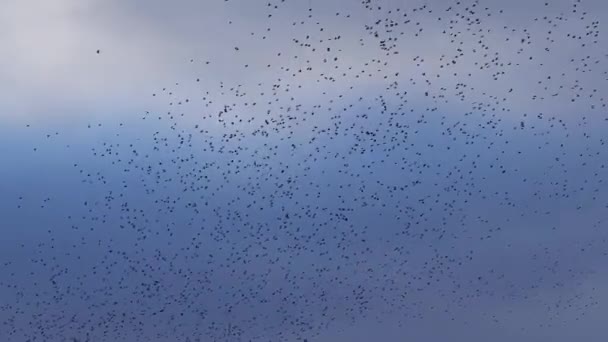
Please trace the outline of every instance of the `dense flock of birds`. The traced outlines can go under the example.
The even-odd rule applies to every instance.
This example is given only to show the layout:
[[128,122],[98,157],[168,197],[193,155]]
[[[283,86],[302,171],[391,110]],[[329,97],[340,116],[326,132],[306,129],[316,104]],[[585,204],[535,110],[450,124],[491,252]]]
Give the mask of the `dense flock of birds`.
[[[608,56],[602,49],[599,20],[580,1],[539,3],[542,15],[524,23],[513,19],[494,2],[465,0],[433,1],[415,8],[406,2],[365,0],[333,13],[317,10],[313,1],[273,0],[262,5],[266,27],[244,28],[248,43],[231,46],[221,53],[245,61],[229,67],[237,74],[249,70],[259,75],[235,82],[205,77],[222,61],[195,55],[186,59],[194,71],[191,78],[157,88],[150,98],[156,109],[108,123],[92,122],[82,129],[99,137],[84,157],[73,157],[80,185],[72,190],[79,202],[57,209],[62,220],[37,229],[48,230],[47,238],[18,245],[31,253],[1,259],[0,340],[14,341],[312,341],[334,325],[392,318],[409,323],[439,311],[457,321],[460,310],[475,310],[476,299],[485,298],[499,303],[536,302],[546,307],[546,326],[569,323],[562,315],[578,319],[599,302],[595,297],[576,293],[576,283],[599,268],[577,262],[590,257],[604,263],[608,245],[602,234],[608,215],[607,152],[606,148]],[[39,198],[20,196],[14,199],[16,215],[34,216],[50,210],[55,194],[41,193]],[[246,59],[253,46],[292,32],[289,42],[261,52],[273,58]],[[103,58],[113,52],[101,46],[90,58]],[[49,147],[62,133],[51,131],[45,137]],[[32,146],[33,159],[48,147]],[[69,238],[56,236],[56,230],[69,231]],[[558,247],[552,242],[559,238],[569,241]],[[23,128],[25,133],[37,126],[34,121]],[[499,325],[503,317],[490,317]],[[225,24],[238,26],[236,18]]]

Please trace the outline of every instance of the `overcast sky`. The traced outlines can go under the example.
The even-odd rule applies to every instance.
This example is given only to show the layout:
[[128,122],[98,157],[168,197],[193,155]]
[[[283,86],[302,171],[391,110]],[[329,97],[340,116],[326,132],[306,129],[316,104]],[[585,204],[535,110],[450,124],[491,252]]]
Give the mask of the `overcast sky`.
[[0,0],[0,210],[0,341],[389,341],[605,341],[608,334],[608,275],[605,271],[608,233],[607,136],[608,53],[603,26],[608,16],[608,3],[600,0],[359,1],[131,0]]

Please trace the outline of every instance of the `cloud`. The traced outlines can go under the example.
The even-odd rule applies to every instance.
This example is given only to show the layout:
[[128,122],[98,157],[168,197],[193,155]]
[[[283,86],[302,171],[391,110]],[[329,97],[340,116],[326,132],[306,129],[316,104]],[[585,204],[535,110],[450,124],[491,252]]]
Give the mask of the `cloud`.
[[[278,10],[269,12],[263,7],[247,2],[206,2],[186,0],[168,3],[164,1],[139,1],[62,0],[51,2],[41,0],[10,1],[2,2],[2,39],[6,53],[0,56],[0,63],[6,66],[0,73],[3,97],[2,119],[42,119],[46,117],[111,115],[151,108],[149,95],[162,87],[197,77],[211,87],[222,81],[228,84],[251,84],[284,79],[291,73],[278,69],[279,65],[297,69],[311,65],[314,70],[297,78],[297,82],[308,85],[318,94],[320,90],[339,92],[353,86],[362,90],[385,87],[387,82],[380,77],[362,77],[375,69],[364,65],[382,54],[377,41],[364,30],[364,24],[373,24],[377,17],[359,5],[344,9],[338,1],[283,4]],[[495,69],[481,70],[474,63],[490,59],[470,51],[471,45],[464,46],[465,57],[451,68],[458,76],[432,80],[430,86],[424,83],[423,71],[432,75],[438,72],[441,57],[450,58],[459,41],[449,43],[449,37],[441,33],[455,17],[445,13],[443,22],[434,22],[435,14],[422,12],[412,15],[412,21],[423,21],[426,32],[424,37],[398,36],[399,55],[381,57],[390,64],[384,69],[387,74],[400,73],[400,88],[409,90],[413,97],[422,96],[415,89],[429,89],[451,101],[446,109],[470,110],[472,104],[491,104],[494,96],[498,98],[508,95],[513,110],[549,111],[563,108],[563,101],[530,101],[530,94],[549,96],[536,82],[564,65],[564,61],[582,54],[577,45],[553,44],[551,54],[547,54],[539,43],[546,33],[533,20],[546,9],[540,5],[521,12],[521,6],[509,3],[503,16],[487,17],[483,27],[491,28],[491,32],[467,32],[466,25],[459,24],[463,31],[457,39],[471,40],[483,37],[488,41],[489,53],[499,52],[502,62],[522,63],[499,81],[491,80]],[[342,35],[342,40],[331,43],[341,49],[338,69],[318,58],[319,54],[309,54],[309,48],[301,47],[294,39],[313,43],[314,47],[322,50],[329,35],[311,31],[311,27],[325,27],[326,31]],[[514,34],[502,26],[517,27],[516,36],[525,36],[521,29],[526,26],[537,40],[524,54],[545,60],[546,68],[536,68],[516,54],[518,42],[504,44],[504,38]],[[343,79],[339,77],[346,67],[365,70],[360,79]],[[464,105],[455,94],[454,86],[464,80],[469,87]],[[291,25],[306,18],[307,6],[312,6],[319,24]],[[587,79],[577,80],[587,88],[598,88],[598,76],[589,72]],[[582,24],[573,20],[569,23],[558,23],[557,34],[567,33],[570,26]],[[552,13],[558,14],[570,9],[566,2],[552,4]],[[322,74],[335,77],[338,81],[318,85]],[[592,9],[606,10],[597,2],[584,4]],[[413,59],[417,55],[426,60],[420,67]],[[182,93],[195,92],[201,89],[190,85]],[[340,11],[349,13],[350,18],[334,16]],[[570,110],[580,110],[584,104],[575,103]],[[380,3],[388,8],[398,4],[388,1]],[[515,87],[515,94],[507,94],[508,87]],[[212,61],[211,66],[204,67],[204,61]],[[562,81],[573,83],[568,76]],[[410,79],[418,82],[418,86],[411,84]],[[233,51],[238,45],[240,53]]]
[[[107,8],[103,1],[84,1],[66,0],[50,1],[3,1],[0,10],[2,14],[2,38],[6,52],[0,56],[0,63],[5,66],[0,74],[3,97],[2,119],[41,119],[45,117],[58,118],[68,113],[72,115],[86,115],[87,111],[105,111],[109,113],[136,107],[153,86],[176,72],[172,61],[170,40],[160,32],[155,32],[153,27],[142,27],[132,21],[129,26],[124,26],[128,18],[120,17],[120,12]],[[100,55],[96,54],[97,49],[101,50]]]

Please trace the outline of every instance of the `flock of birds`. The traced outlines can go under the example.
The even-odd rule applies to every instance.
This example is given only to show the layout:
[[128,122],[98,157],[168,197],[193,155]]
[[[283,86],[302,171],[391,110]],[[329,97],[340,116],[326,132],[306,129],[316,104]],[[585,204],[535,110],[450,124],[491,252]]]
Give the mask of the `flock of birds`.
[[[247,61],[248,46],[233,46],[224,54],[246,59],[231,69],[260,71],[267,78],[212,82],[204,75],[223,61],[194,57],[187,60],[197,72],[191,78],[155,90],[150,101],[164,108],[112,123],[92,123],[83,129],[101,136],[82,159],[74,157],[73,170],[79,174],[78,203],[59,210],[62,220],[49,224],[47,238],[18,246],[32,252],[20,258],[2,256],[0,267],[0,340],[15,341],[314,341],[333,325],[391,318],[410,323],[439,311],[457,321],[460,310],[472,309],[479,298],[505,303],[536,300],[547,307],[546,325],[568,324],[561,314],[582,316],[599,302],[596,297],[577,294],[575,283],[598,269],[576,260],[605,260],[608,245],[602,232],[608,215],[607,156],[605,129],[608,119],[606,106],[607,56],[602,50],[599,21],[577,0],[564,7],[543,1],[542,16],[525,23],[510,22],[501,8],[482,0],[430,1],[416,8],[401,2],[366,0],[330,14],[309,7],[302,12],[287,9],[294,0],[274,0],[263,4],[268,26],[247,34],[251,43],[273,40],[274,31],[295,32],[288,46],[277,44],[268,59]],[[42,194],[42,203],[21,196],[13,201],[18,215],[32,216],[49,210],[54,194]],[[569,241],[568,246],[553,247],[558,235]],[[92,52],[99,59],[113,52],[104,48]],[[46,134],[50,146],[61,132]],[[69,238],[58,238],[56,230],[69,231]],[[44,153],[45,146],[34,146],[33,155]],[[356,27],[358,31],[341,29],[340,22]],[[549,289],[560,295],[545,298]]]

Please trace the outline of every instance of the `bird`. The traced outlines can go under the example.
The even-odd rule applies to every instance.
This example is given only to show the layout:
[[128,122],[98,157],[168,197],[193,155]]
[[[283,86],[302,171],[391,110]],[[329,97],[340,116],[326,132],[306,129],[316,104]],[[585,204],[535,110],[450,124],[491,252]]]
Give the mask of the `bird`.
[[[220,17],[214,29],[244,28],[233,33],[260,48],[242,49],[225,39],[203,44],[202,55],[189,55],[190,49],[170,51],[183,56],[179,71],[144,87],[150,96],[136,106],[147,110],[103,117],[86,113],[62,132],[43,120],[16,128],[32,139],[15,139],[20,162],[6,164],[19,171],[9,181],[21,187],[5,196],[14,202],[2,216],[17,227],[2,254],[0,320],[7,341],[60,340],[69,336],[74,341],[310,341],[335,338],[336,330],[355,330],[374,320],[402,325],[403,332],[440,320],[469,330],[471,317],[493,329],[537,328],[544,333],[571,327],[601,307],[602,289],[581,289],[580,281],[598,274],[606,257],[605,214],[608,203],[604,144],[606,56],[602,54],[600,16],[575,0],[563,6],[547,2],[537,11],[513,4],[518,20],[490,0],[433,1],[416,4],[369,0],[341,5],[338,13],[316,2],[299,5],[282,0],[256,4],[232,0],[190,13],[195,19],[207,12]],[[518,311],[523,302],[543,314],[523,322]]]

